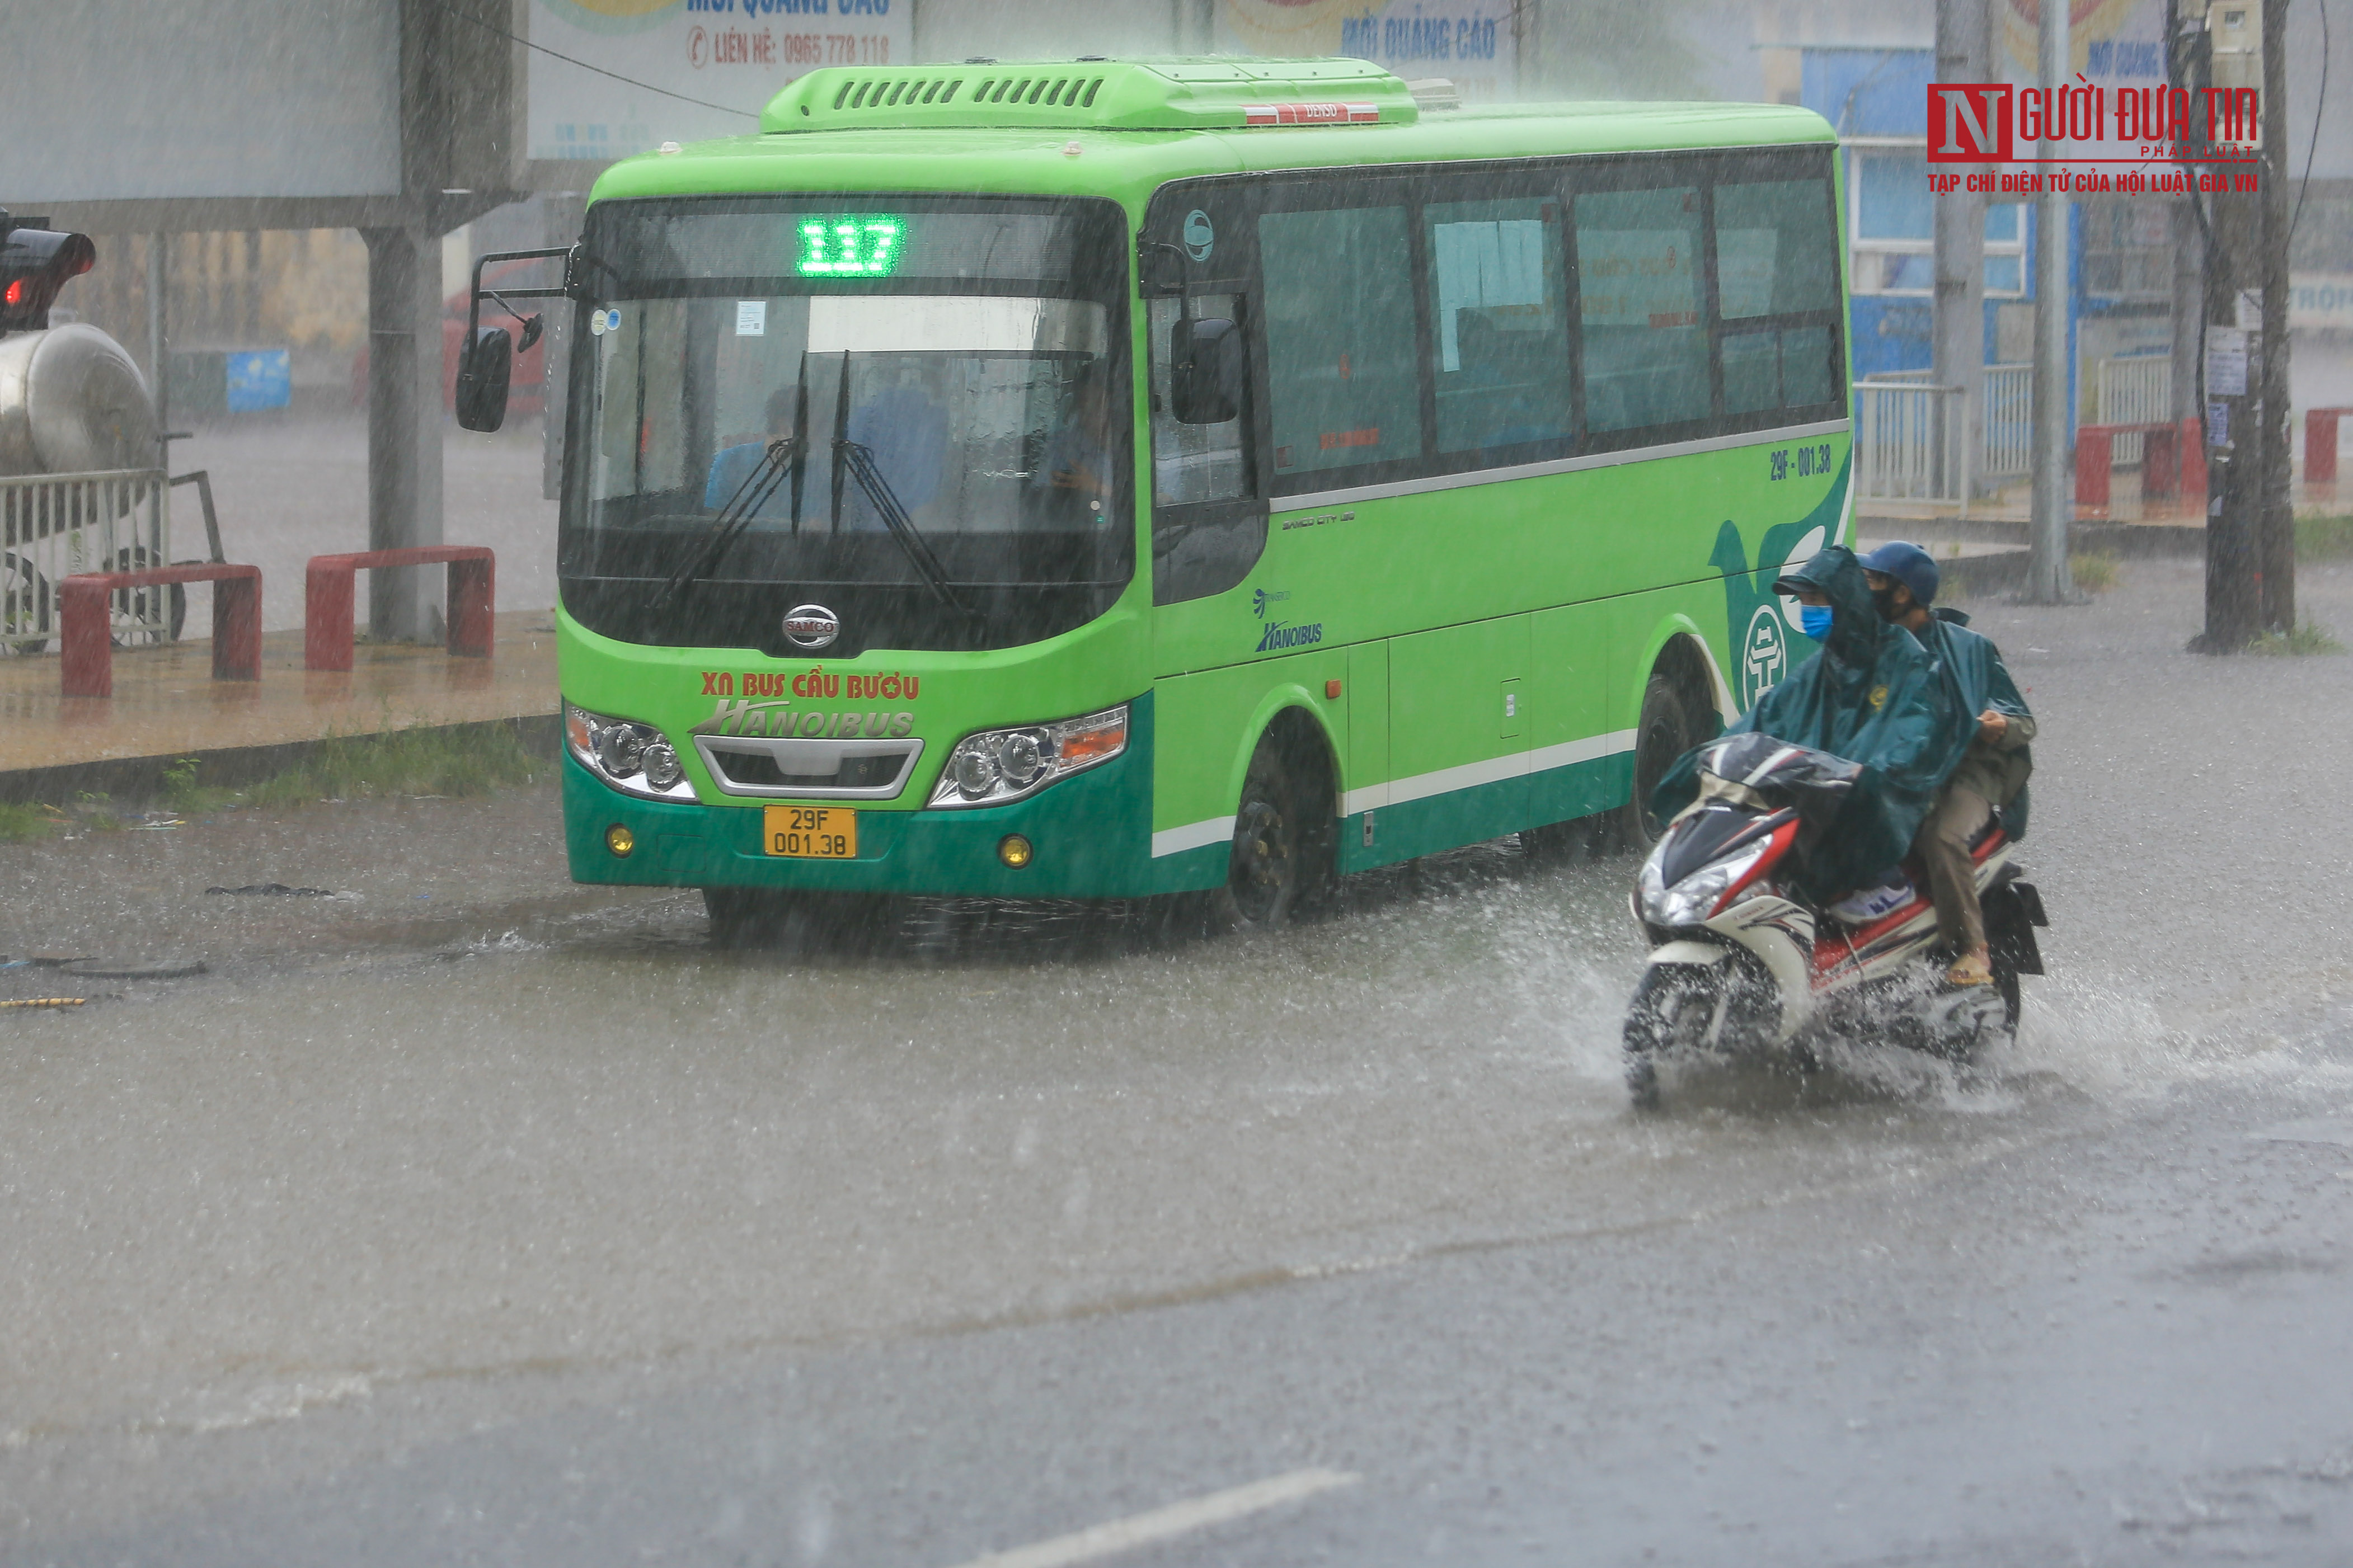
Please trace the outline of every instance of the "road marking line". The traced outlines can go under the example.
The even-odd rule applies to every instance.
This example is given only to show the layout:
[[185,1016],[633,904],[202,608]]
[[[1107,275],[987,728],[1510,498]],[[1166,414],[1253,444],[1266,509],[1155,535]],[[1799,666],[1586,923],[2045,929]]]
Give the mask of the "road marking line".
[[1299,1470],[1085,1529],[1070,1534],[971,1560],[958,1568],[1062,1568],[1165,1541],[1331,1489],[1355,1485],[1362,1479],[1356,1474],[1317,1468]]

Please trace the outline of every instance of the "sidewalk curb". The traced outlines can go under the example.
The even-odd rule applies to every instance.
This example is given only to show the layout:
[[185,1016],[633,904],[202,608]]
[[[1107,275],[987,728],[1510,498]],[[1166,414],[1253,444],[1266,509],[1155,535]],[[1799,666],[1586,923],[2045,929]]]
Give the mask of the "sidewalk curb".
[[301,765],[328,743],[415,729],[427,732],[475,733],[505,727],[527,752],[553,760],[558,755],[561,733],[560,717],[554,712],[449,725],[410,726],[269,745],[182,752],[136,758],[111,758],[59,766],[0,772],[0,802],[67,804],[84,793],[103,794],[118,801],[152,799],[163,795],[164,770],[186,756],[200,762],[199,779],[205,786],[233,788],[260,781]]

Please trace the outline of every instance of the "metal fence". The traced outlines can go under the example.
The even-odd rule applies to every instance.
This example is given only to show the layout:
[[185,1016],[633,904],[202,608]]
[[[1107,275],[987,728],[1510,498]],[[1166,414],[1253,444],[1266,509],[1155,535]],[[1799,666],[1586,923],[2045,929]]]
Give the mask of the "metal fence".
[[[1853,385],[1859,499],[1954,501],[1969,476],[2001,480],[2031,473],[2032,449],[2032,365],[2021,363],[1984,366],[1979,446],[1965,473],[1958,464],[1959,390],[1928,384],[1927,371],[1875,375]],[[2161,423],[2170,418],[2171,367],[2169,356],[2120,357],[2098,362],[2093,383],[2094,405],[2086,424]],[[2141,461],[2143,437],[2129,433],[2116,437],[2114,462],[2120,468]]]
[[[35,654],[49,649],[58,635],[58,584],[76,574],[159,566],[169,563],[169,486],[162,470],[119,471],[0,478],[0,654]],[[174,588],[119,592],[112,606],[114,638],[121,645],[175,637],[185,608],[185,589]]]
[[1873,378],[1854,384],[1856,495],[1858,499],[1959,504],[1967,494],[1970,465],[1963,438],[1962,388]]
[[1981,414],[1982,450],[1977,471],[1989,478],[2006,478],[2027,475],[2031,469],[2032,433],[2032,365],[2029,363],[1987,365],[1984,369]]

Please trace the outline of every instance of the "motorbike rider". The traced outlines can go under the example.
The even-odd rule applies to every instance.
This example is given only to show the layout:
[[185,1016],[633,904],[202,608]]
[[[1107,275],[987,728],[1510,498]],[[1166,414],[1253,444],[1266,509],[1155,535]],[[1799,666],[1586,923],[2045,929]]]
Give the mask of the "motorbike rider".
[[[1968,746],[1970,719],[1917,638],[1878,614],[1862,563],[1844,546],[1831,546],[1774,582],[1774,591],[1798,599],[1801,629],[1822,643],[1821,650],[1762,695],[1726,732],[1756,731],[1862,764],[1865,772],[1841,808],[1837,824],[1811,851],[1804,876],[1810,894],[1822,900],[1873,880],[1903,859],[1936,801],[1937,789]],[[1664,821],[1697,797],[1696,749],[1672,764],[1651,795],[1653,808]]]
[[1991,640],[1967,628],[1968,616],[1951,608],[1932,609],[1940,577],[1933,558],[1915,543],[1886,543],[1860,558],[1878,611],[1888,622],[1911,633],[1937,665],[1955,706],[1976,718],[1974,733],[1918,830],[1912,847],[1926,864],[1942,938],[1954,957],[1946,979],[1957,986],[1991,984],[1990,958],[1969,846],[1999,808],[2011,838],[2022,837],[2035,721]]

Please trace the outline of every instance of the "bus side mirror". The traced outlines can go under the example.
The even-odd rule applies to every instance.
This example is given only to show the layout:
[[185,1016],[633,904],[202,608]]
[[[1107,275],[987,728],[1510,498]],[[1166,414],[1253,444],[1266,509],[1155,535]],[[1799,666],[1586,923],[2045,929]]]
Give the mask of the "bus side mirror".
[[1181,423],[1198,425],[1219,424],[1236,418],[1240,411],[1247,378],[1247,358],[1243,336],[1237,323],[1227,318],[1178,320],[1173,326],[1170,356],[1170,397],[1172,416]]
[[502,327],[477,328],[474,340],[461,358],[455,390],[457,421],[461,427],[470,431],[495,432],[501,427],[508,403],[513,349],[509,332]]

